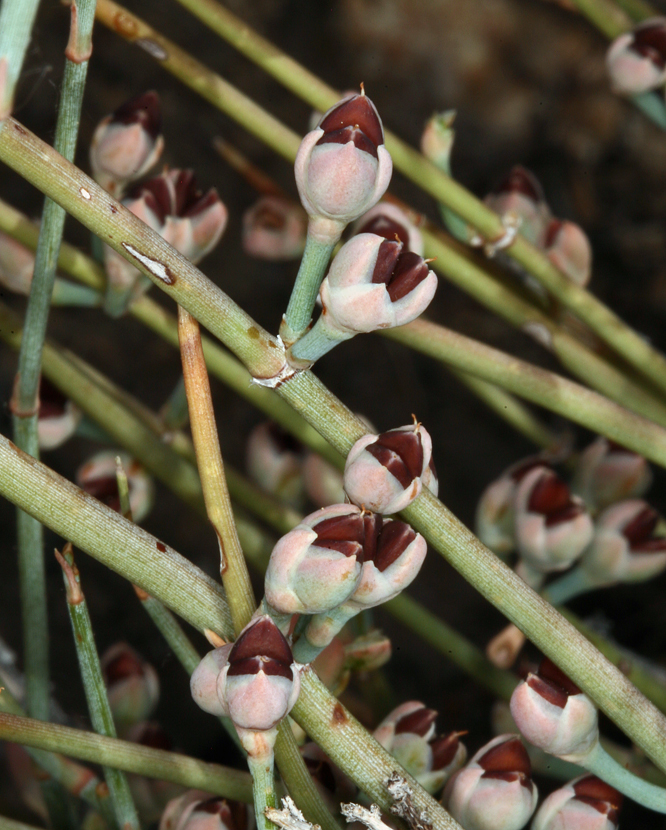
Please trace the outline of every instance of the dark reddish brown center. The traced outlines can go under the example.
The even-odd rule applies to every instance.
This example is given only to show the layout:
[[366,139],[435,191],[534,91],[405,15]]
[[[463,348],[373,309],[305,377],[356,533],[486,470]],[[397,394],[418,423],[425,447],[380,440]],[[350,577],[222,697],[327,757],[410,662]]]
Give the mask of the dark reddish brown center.
[[39,419],[46,419],[56,418],[62,416],[65,410],[67,399],[48,379],[42,376],[39,389]]
[[545,515],[546,526],[553,526],[573,519],[584,512],[583,505],[572,500],[570,490],[564,481],[552,471],[546,471],[534,485],[528,501],[528,510]]
[[315,525],[314,529],[317,534],[317,538],[313,544],[318,547],[335,550],[346,556],[356,556],[359,562],[363,562],[363,548],[365,540],[365,525],[363,519],[359,513],[351,513],[346,515],[333,517],[322,521]]
[[[415,531],[407,524],[397,520],[384,523],[378,539],[377,547],[373,561],[378,571],[383,572],[403,554],[416,537]],[[369,558],[366,551],[366,560]]]
[[145,131],[154,139],[161,133],[161,111],[159,97],[157,93],[151,90],[124,103],[112,114],[112,123],[132,124],[140,123]]
[[666,550],[666,537],[654,537],[653,534],[659,521],[659,514],[647,505],[623,528],[623,534],[628,540],[632,551],[643,553],[654,553]]
[[410,428],[406,430],[394,430],[380,434],[375,442],[366,447],[366,451],[375,458],[396,478],[403,487],[408,487],[414,479],[418,478],[423,473],[423,449],[420,432]]
[[513,736],[491,748],[478,759],[477,763],[488,775],[496,778],[498,773],[521,773],[529,778],[531,774],[531,764],[525,747],[517,736]]
[[[620,793],[605,782],[593,775],[587,775],[574,784],[573,788],[576,795],[576,799],[589,805],[599,812],[604,813],[610,817],[613,812],[616,817],[623,801],[623,797]],[[617,821],[617,817],[613,820]]]
[[144,672],[142,662],[135,653],[129,650],[125,650],[105,665],[104,669],[104,673],[107,684],[112,684],[132,676],[143,676]]
[[548,248],[554,244],[559,233],[563,225],[562,221],[552,218],[547,227],[545,239],[545,246]]
[[120,498],[116,476],[109,475],[109,476],[93,478],[87,481],[82,484],[82,489],[90,495],[102,502],[115,511],[120,512]]
[[432,769],[437,770],[443,769],[449,765],[454,759],[459,747],[459,734],[454,732],[437,737],[430,744],[433,756]]
[[498,195],[513,193],[520,193],[526,196],[536,203],[544,201],[544,196],[542,188],[535,176],[529,171],[521,166],[515,165],[511,170],[507,176],[495,187],[492,193]]
[[399,239],[406,248],[409,244],[409,232],[403,225],[391,218],[383,214],[378,214],[361,227],[357,233],[372,233],[390,240]]
[[384,139],[382,125],[378,115],[373,105],[365,95],[354,95],[333,108],[323,119],[319,126],[325,133],[332,133],[348,127],[357,128],[365,135],[375,148],[373,155],[377,155],[376,148],[384,143]]
[[285,214],[277,210],[273,205],[263,204],[254,212],[253,219],[253,223],[258,226],[266,230],[273,232],[278,232],[283,230],[286,224]]
[[412,733],[423,737],[427,734],[438,716],[438,712],[434,710],[423,707],[403,716],[395,723],[395,734]]
[[268,675],[277,675],[292,679],[291,663],[293,659],[290,647],[285,638],[274,623],[268,617],[262,617],[243,631],[234,645],[229,655],[229,676],[255,674],[261,671]]
[[648,25],[636,29],[633,34],[633,41],[630,47],[640,55],[647,58],[661,70],[666,66],[666,27],[662,25]]

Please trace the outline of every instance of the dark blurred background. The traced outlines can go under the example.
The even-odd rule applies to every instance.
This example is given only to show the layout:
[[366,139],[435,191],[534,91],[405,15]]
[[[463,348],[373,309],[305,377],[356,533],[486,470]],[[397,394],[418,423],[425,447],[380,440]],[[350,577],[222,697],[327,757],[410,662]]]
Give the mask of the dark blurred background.
[[[453,171],[462,183],[481,196],[517,162],[533,170],[542,182],[554,214],[580,222],[591,238],[596,258],[591,290],[639,331],[663,348],[666,311],[666,144],[663,133],[609,91],[604,66],[605,39],[582,17],[544,0],[339,0],[325,4],[296,0],[234,0],[226,5],[330,84],[344,91],[363,82],[388,127],[416,146],[425,121],[435,110],[458,109]],[[220,246],[204,261],[201,269],[265,327],[276,332],[298,265],[268,263],[248,258],[240,248],[240,217],[256,198],[251,188],[218,157],[210,142],[218,134],[237,146],[295,196],[292,168],[258,141],[172,78],[148,55],[98,24],[84,103],[77,163],[88,170],[87,147],[97,122],[130,97],[152,87],[162,98],[166,147],[162,163],[195,168],[201,187],[215,186],[230,212],[229,224]],[[413,411],[432,433],[442,501],[470,526],[479,494],[506,466],[534,449],[438,365],[381,338],[360,337],[337,348],[317,365],[317,374],[353,410],[365,414],[381,430],[408,423]],[[226,739],[211,737],[210,719],[191,704],[186,677],[123,580],[81,553],[78,562],[101,650],[120,638],[128,641],[157,666],[164,690],[157,714],[179,749],[235,764]],[[164,402],[180,375],[179,355],[130,317],[113,322],[98,311],[53,311],[49,335],[89,360],[155,410]],[[490,695],[379,610],[375,619],[394,640],[394,656],[385,671],[398,703],[413,697],[440,711],[439,731],[467,730],[470,755],[490,736]],[[134,0],[130,8],[299,132],[306,132],[310,110],[172,1]],[[67,10],[54,0],[43,0],[17,100],[16,116],[45,140],[52,141],[69,20]],[[666,647],[666,576],[644,585],[596,592],[572,604],[577,613],[602,620],[616,641],[661,663]],[[481,647],[503,626],[503,618],[434,553],[410,592]],[[429,315],[452,328],[547,367],[558,369],[546,352],[443,280]],[[49,551],[63,541],[46,533],[54,693],[76,724],[88,727],[59,570]],[[217,570],[217,542],[208,526],[159,484],[157,501],[144,526],[214,576]],[[224,460],[242,468],[246,435],[264,417],[217,382],[212,383]],[[1,637],[20,654],[20,620],[16,583],[14,509],[2,500],[3,553],[0,563]],[[38,217],[43,197],[6,168],[1,169],[0,197]],[[97,445],[78,438],[43,459],[68,478]],[[17,355],[0,348],[0,429],[11,432],[8,408]],[[434,202],[396,173],[391,190],[436,221]],[[663,821],[627,804],[622,826],[663,827]],[[26,816],[8,786],[0,790],[0,812]],[[88,250],[89,232],[68,219],[66,238]],[[578,447],[591,437],[541,412],[554,429],[571,432]],[[648,497],[659,510],[666,509],[661,471]]]

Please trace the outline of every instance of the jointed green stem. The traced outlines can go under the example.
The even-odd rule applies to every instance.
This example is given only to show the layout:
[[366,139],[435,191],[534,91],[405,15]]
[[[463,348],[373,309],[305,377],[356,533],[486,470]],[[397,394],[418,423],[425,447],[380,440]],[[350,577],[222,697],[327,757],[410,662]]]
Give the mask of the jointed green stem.
[[657,812],[666,814],[666,789],[650,783],[638,777],[616,761],[605,750],[598,742],[589,755],[581,762],[583,766],[599,778],[606,782],[626,796],[648,808]]
[[254,810],[258,830],[276,830],[276,826],[266,818],[265,813],[266,808],[273,808],[277,806],[277,799],[275,791],[274,770],[274,756],[271,748],[270,753],[266,753],[260,757],[254,757],[248,753],[248,764],[253,780]]
[[[55,553],[62,567],[67,593],[67,604],[73,631],[79,665],[92,726],[98,734],[116,738],[116,731],[103,679],[90,619],[85,599],[81,590],[78,570],[74,562],[71,545],[67,545],[62,554]],[[118,826],[124,830],[139,830],[139,821],[127,780],[123,772],[107,765],[104,771],[115,813]]]
[[335,244],[324,244],[308,233],[305,249],[280,331],[284,344],[289,346],[303,336],[310,324],[320,286],[324,278],[329,261]]

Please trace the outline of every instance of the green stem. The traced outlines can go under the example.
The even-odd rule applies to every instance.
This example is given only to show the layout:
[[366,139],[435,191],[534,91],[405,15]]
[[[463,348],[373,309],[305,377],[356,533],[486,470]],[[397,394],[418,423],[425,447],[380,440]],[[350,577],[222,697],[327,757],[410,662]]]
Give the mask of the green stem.
[[188,407],[184,379],[182,375],[160,411],[160,417],[164,424],[166,430],[175,430],[184,428],[187,424],[189,419]]
[[29,824],[2,816],[0,816],[0,830],[43,830],[43,828],[39,828],[33,825],[29,825]]
[[30,39],[35,18],[39,4],[39,0],[3,0],[0,9],[0,121],[12,112],[14,100],[15,89],[19,78]]
[[323,243],[309,232],[306,239],[306,245],[299,269],[280,331],[283,341],[287,347],[299,339],[304,335],[311,323],[312,315],[321,283],[324,277],[333,250],[337,241],[331,244]]
[[666,130],[666,104],[663,97],[663,93],[652,91],[633,96],[630,99],[638,109],[663,130]]
[[62,280],[56,278],[51,299],[51,305],[56,306],[99,307],[103,301],[100,293],[85,286],[75,284],[68,281]]
[[310,366],[340,343],[352,338],[355,334],[340,331],[328,325],[324,317],[320,316],[314,326],[291,346],[289,350],[290,359],[294,360],[294,365]]
[[620,764],[607,753],[598,741],[588,756],[581,761],[582,765],[596,776],[610,785],[627,797],[651,810],[661,813],[666,815],[666,789],[650,783],[636,776]]
[[652,6],[644,0],[616,0],[617,5],[627,13],[635,23],[639,23],[651,17],[658,16],[659,12]]
[[141,745],[81,730],[6,714],[0,714],[0,738],[49,751],[61,751],[75,758],[116,768],[125,772],[180,784],[186,787],[200,789],[212,794],[247,803],[252,802],[252,783],[248,773],[211,763],[207,763],[178,753],[155,749]]
[[632,21],[620,6],[621,4],[612,0],[571,0],[577,9],[605,35],[610,39],[614,39],[632,27]]
[[274,808],[278,805],[275,791],[274,768],[274,755],[272,750],[259,757],[255,757],[249,754],[247,758],[248,765],[253,781],[254,808],[256,821],[258,830],[277,830],[276,826],[266,818],[265,813],[266,808]]
[[[76,647],[77,655],[91,722],[94,729],[99,735],[116,738],[116,730],[104,683],[100,664],[86,602],[81,590],[79,573],[74,562],[71,545],[66,545],[62,555],[55,552],[62,569],[67,593],[67,603]],[[104,770],[104,776],[108,786],[118,825],[122,830],[139,830],[139,821],[126,777],[122,771],[106,766]]]
[[553,605],[559,606],[567,603],[578,596],[601,586],[597,583],[592,582],[584,570],[579,567],[574,567],[566,573],[555,580],[542,592],[542,596]]

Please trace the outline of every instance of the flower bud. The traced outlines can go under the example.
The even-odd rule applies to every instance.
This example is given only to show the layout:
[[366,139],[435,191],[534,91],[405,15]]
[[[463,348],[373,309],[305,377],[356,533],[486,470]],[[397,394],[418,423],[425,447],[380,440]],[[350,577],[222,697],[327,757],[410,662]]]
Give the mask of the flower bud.
[[0,232],[0,285],[13,292],[29,296],[34,268],[34,252],[29,249],[5,233]]
[[164,142],[161,133],[161,117],[159,97],[155,91],[149,91],[125,103],[112,114],[103,119],[95,130],[90,147],[90,158],[93,176],[98,183],[112,195],[118,195],[128,183],[141,177],[156,163],[162,153]]
[[595,705],[575,684],[548,659],[543,659],[536,674],[531,673],[515,689],[510,701],[511,714],[522,735],[536,747],[573,763],[580,763],[598,742],[598,714]]
[[592,251],[589,240],[583,230],[576,224],[567,220],[551,219],[546,229],[543,243],[547,258],[574,283],[581,287],[585,287],[589,282],[591,276],[592,258]]
[[350,671],[361,672],[370,672],[382,667],[390,660],[392,652],[391,640],[378,629],[372,629],[368,633],[360,635],[344,647],[345,655],[345,665]]
[[96,454],[77,469],[76,482],[85,492],[101,501],[113,510],[120,511],[120,498],[118,489],[116,459],[120,458],[122,466],[127,476],[129,491],[129,499],[133,521],[138,524],[147,516],[154,501],[154,486],[152,480],[140,464],[124,452],[103,451]]
[[402,242],[388,239],[369,233],[362,233],[351,238],[340,250],[334,259],[320,290],[323,311],[320,320],[325,327],[338,333],[338,339],[350,338],[355,334],[404,325],[417,317],[426,309],[433,297],[438,283],[437,278],[422,258],[416,254],[405,250]]
[[634,452],[626,449],[604,437],[599,437],[580,454],[572,487],[577,495],[581,496],[591,510],[600,510],[616,502],[644,495],[652,482],[652,472],[646,459]]
[[528,473],[536,467],[548,469],[547,464],[538,457],[534,456],[517,462],[506,470],[483,491],[476,511],[475,532],[481,542],[500,557],[505,557],[515,549],[514,517],[514,502],[516,490],[519,483]]
[[339,238],[345,226],[371,208],[383,195],[390,181],[393,161],[385,147],[382,123],[373,104],[363,91],[360,95],[354,95],[339,102],[323,116],[317,128],[306,135],[301,143],[295,162],[295,177],[301,201],[311,220],[309,231],[320,243],[334,244]]
[[510,172],[491,192],[484,200],[485,205],[502,217],[518,220],[520,233],[534,245],[541,246],[551,217],[550,210],[546,202],[542,187],[536,177],[530,171],[516,164]]
[[302,470],[304,488],[308,498],[318,507],[325,507],[335,504],[341,504],[345,499],[343,484],[343,477],[341,472],[317,453],[309,452],[306,456]]
[[332,610],[347,600],[356,588],[360,578],[367,532],[373,533],[376,521],[372,514],[363,514],[356,506],[338,504],[310,514],[295,528],[280,539],[272,551],[265,579],[265,597],[268,604],[281,614],[303,613],[314,614]]
[[306,239],[307,219],[300,205],[282,197],[270,195],[263,195],[243,214],[242,227],[242,242],[244,251],[250,256],[271,261],[277,261],[298,259],[303,253]]
[[218,678],[223,669],[227,666],[229,654],[234,644],[230,643],[207,653],[193,672],[190,679],[190,689],[193,700],[202,710],[219,717],[227,713],[225,707],[218,697],[217,684]]
[[160,689],[158,676],[154,668],[126,643],[116,643],[104,652],[100,661],[108,698],[113,717],[119,732],[123,732],[130,726],[140,721],[146,720],[154,710],[158,702]]
[[455,136],[453,125],[456,114],[456,110],[449,110],[444,112],[433,115],[427,122],[421,137],[420,146],[422,154],[440,169],[450,175],[450,158]]
[[568,783],[563,787],[552,792],[544,801],[535,816],[530,830],[616,830],[619,824],[619,812],[623,799],[622,795],[609,785],[589,773]]
[[227,801],[220,797],[210,797],[210,794],[200,790],[189,790],[183,795],[169,802],[160,821],[159,830],[247,830],[250,825],[249,819],[250,807],[239,802]]
[[537,804],[538,792],[531,778],[531,766],[527,752],[516,735],[502,735],[492,740],[478,751],[464,768],[455,774],[448,783],[443,796],[443,803],[454,818],[467,830],[521,830],[529,820]]
[[598,519],[593,540],[581,559],[579,567],[591,585],[601,586],[622,582],[638,582],[651,579],[666,568],[666,536],[654,536],[661,516],[644,501],[632,499],[613,505],[605,510]]
[[662,86],[666,80],[666,17],[653,17],[636,26],[631,32],[625,33],[616,38],[610,46],[607,54],[606,61],[613,91],[623,95],[636,95]]
[[267,615],[252,620],[242,631],[229,653],[227,664],[220,673],[217,680],[217,693],[224,710],[237,728],[260,731],[272,729],[281,719],[287,715],[297,700],[300,688],[300,677],[288,643],[275,624]]
[[551,470],[538,467],[527,473],[518,485],[515,496],[515,530],[517,549],[522,559],[535,570],[542,574],[566,569],[579,557],[592,539],[594,528],[592,519],[580,498],[572,495],[564,481]]
[[376,205],[360,217],[354,224],[352,230],[353,234],[371,233],[392,241],[396,239],[403,243],[405,249],[423,257],[424,246],[422,236],[418,228],[404,211],[396,205],[389,202],[383,201]]
[[460,732],[435,737],[435,720],[438,713],[415,701],[411,701],[396,708],[374,731],[373,736],[429,793],[434,794],[439,791],[449,777],[464,764],[466,757],[466,750],[459,740]]
[[302,472],[304,451],[302,445],[288,433],[273,422],[264,422],[253,429],[248,439],[246,454],[246,465],[249,475],[261,488],[294,506],[300,505],[303,499],[303,481]]
[[82,416],[81,410],[69,400],[52,384],[42,375],[39,392],[38,431],[39,448],[43,450],[55,449],[63,444],[74,434]]
[[387,431],[379,435],[368,434],[355,443],[347,457],[344,474],[344,488],[351,502],[378,513],[389,514],[399,512],[414,500],[421,492],[424,476],[431,491],[437,494],[437,478],[429,471],[432,458],[432,445],[430,435],[420,423]]

